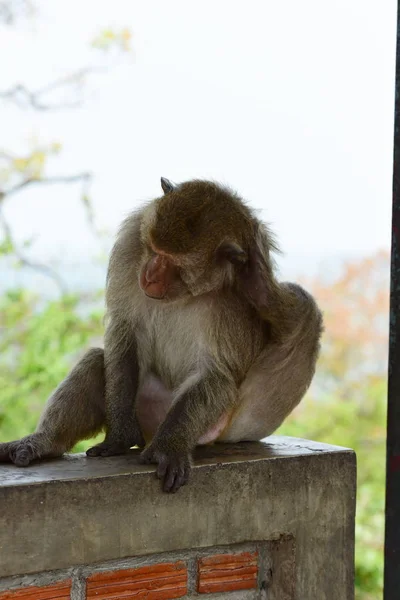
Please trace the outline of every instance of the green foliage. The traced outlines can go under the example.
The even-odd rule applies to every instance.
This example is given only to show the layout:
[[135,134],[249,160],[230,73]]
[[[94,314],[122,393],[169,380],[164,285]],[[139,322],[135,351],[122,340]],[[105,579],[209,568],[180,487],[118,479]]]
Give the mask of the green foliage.
[[46,400],[50,394],[65,376],[82,351],[89,346],[93,338],[102,335],[102,314],[97,310],[85,315],[81,315],[82,303],[77,297],[65,297],[59,300],[44,303],[26,290],[8,291],[0,299],[0,432],[2,442],[25,435],[33,431]]
[[14,247],[12,242],[9,237],[6,237],[2,240],[0,240],[0,256],[2,256],[12,254]]
[[363,401],[342,400],[309,396],[305,399],[279,430],[278,434],[307,438],[319,441],[352,448],[357,452],[357,479],[356,554],[356,600],[376,600],[381,597],[383,582],[383,544],[385,471],[386,383],[383,377],[365,381]]

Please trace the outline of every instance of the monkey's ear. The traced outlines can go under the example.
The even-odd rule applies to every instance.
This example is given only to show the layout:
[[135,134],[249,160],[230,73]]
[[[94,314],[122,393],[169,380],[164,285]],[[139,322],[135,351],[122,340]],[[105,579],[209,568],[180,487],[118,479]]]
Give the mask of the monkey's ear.
[[234,265],[244,265],[247,261],[247,254],[239,245],[234,242],[229,241],[225,241],[218,247],[217,252],[217,258],[220,260],[226,260],[230,262]]
[[161,186],[165,195],[173,191],[174,190],[174,186],[172,182],[169,180],[163,177],[161,177]]

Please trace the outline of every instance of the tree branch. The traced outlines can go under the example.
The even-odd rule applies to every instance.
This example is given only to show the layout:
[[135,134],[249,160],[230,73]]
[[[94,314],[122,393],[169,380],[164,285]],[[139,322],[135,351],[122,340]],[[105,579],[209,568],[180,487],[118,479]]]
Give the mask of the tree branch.
[[5,151],[0,151],[0,158],[4,160],[6,160],[10,162],[14,160],[14,157],[9,153],[3,152]]
[[13,236],[11,228],[4,216],[3,212],[0,210],[0,224],[3,230],[5,238],[10,244],[12,247],[12,252],[21,264],[23,266],[35,270],[52,279],[59,289],[61,295],[66,295],[68,291],[64,281],[55,270],[48,266],[39,262],[33,261],[28,258],[18,246]]
[[[36,179],[28,179],[7,190],[0,190],[0,208],[5,199],[30,185],[41,184],[67,184],[81,181],[83,185],[82,195],[89,224],[96,233],[95,226],[87,193],[89,187],[92,179],[92,174],[88,172],[84,172],[79,174],[68,176],[59,176]],[[22,266],[35,270],[52,279],[57,286],[62,295],[66,294],[68,290],[64,281],[54,269],[42,263],[29,259],[23,251],[18,245],[14,237],[10,226],[4,216],[4,214],[0,209],[0,225],[4,232],[5,240],[9,242],[13,253]]]
[[17,20],[26,16],[28,18],[34,14],[35,8],[29,0],[21,0],[17,3],[9,0],[0,0],[0,22],[4,23],[7,27],[8,26],[14,25]]
[[28,186],[39,184],[49,184],[72,183],[82,181],[84,185],[84,192],[85,194],[92,180],[92,174],[88,172],[83,172],[83,173],[70,176],[60,176],[41,178],[35,178],[27,179],[7,190],[0,190],[0,201],[5,198],[17,193]]
[[43,101],[43,97],[53,92],[61,89],[67,86],[74,85],[81,85],[83,81],[88,75],[107,71],[108,67],[97,67],[93,66],[83,68],[71,73],[63,78],[58,79],[43,87],[33,91],[28,89],[24,84],[17,84],[9,89],[0,92],[0,98],[12,101],[22,108],[27,105],[39,111],[56,110],[76,108],[81,105],[81,101],[77,100],[70,102],[65,102],[50,104]]

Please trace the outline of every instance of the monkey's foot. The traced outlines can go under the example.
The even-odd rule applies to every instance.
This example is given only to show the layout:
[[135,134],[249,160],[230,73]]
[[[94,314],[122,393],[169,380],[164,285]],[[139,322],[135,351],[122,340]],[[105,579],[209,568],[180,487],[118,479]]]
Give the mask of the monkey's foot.
[[109,442],[105,441],[92,447],[85,452],[88,457],[104,457],[121,455],[127,453],[130,447],[124,444],[115,442]]
[[151,445],[140,455],[140,462],[147,464],[158,464],[156,474],[159,479],[163,479],[163,491],[168,492],[175,493],[179,488],[187,483],[191,467],[190,462],[190,455],[186,453],[166,452],[158,450]]
[[49,445],[40,433],[36,433],[16,441],[0,444],[0,462],[11,462],[20,467],[26,467],[35,459],[41,458],[45,456],[52,456],[61,455],[63,452],[52,452],[50,448],[46,447]]
[[105,440],[87,450],[86,455],[89,457],[102,457],[122,455],[128,452],[131,447],[136,446],[143,448],[145,445],[145,441],[138,425],[129,428],[130,434],[116,440],[111,438],[107,439],[107,435]]

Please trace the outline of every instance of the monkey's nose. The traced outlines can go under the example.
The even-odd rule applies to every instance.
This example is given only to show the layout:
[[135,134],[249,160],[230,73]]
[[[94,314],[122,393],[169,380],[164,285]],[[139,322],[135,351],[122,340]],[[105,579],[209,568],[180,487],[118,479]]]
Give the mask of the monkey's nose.
[[154,274],[146,272],[145,275],[145,280],[147,284],[155,283],[159,283],[161,280],[161,279],[158,274],[159,273],[154,273]]
[[159,255],[155,255],[149,262],[145,271],[145,279],[147,283],[158,283],[164,280],[166,271],[168,266],[167,261],[165,257]]

